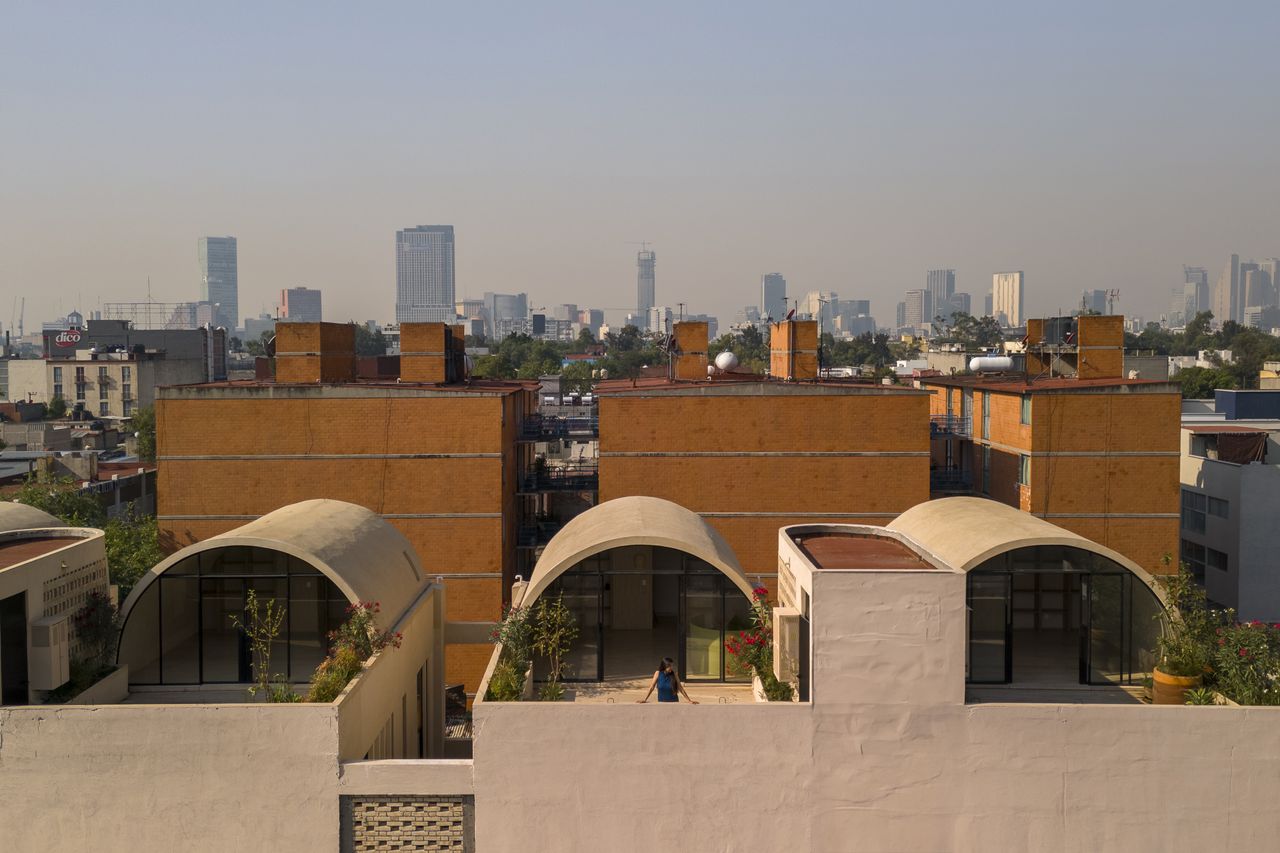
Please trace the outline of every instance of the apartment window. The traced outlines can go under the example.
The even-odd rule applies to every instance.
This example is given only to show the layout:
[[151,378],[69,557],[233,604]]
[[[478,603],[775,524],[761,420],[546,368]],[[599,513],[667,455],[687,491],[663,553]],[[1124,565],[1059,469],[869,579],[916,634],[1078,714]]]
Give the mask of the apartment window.
[[952,392],[949,388],[943,391],[946,403],[946,414],[949,420],[953,414],[953,401]]
[[1021,486],[1030,486],[1030,464],[1031,460],[1029,455],[1024,455],[1019,456],[1019,477],[1018,481]]
[[971,429],[971,423],[973,404],[973,391],[968,389],[962,390],[962,399],[961,403],[962,407],[961,415],[968,423]]
[[131,383],[125,382],[122,386],[122,395],[123,399],[127,401],[132,399]]
[[985,392],[982,395],[982,439],[990,439],[990,394]]
[[1229,517],[1229,502],[1225,500],[1220,499],[1209,496],[1207,499],[1207,514],[1225,519]]
[[82,367],[76,367],[76,401],[84,401],[86,398],[86,388],[87,384],[85,376],[85,369]]
[[122,366],[122,381],[126,383],[130,382],[132,373],[130,366]]
[[54,367],[52,371],[53,373],[53,396],[60,398],[64,396],[62,383],[63,379],[62,371],[62,367]]
[[130,417],[133,412],[133,401],[126,399],[123,403],[123,413],[124,417]]
[[1205,548],[1205,563],[1207,567],[1215,569],[1222,572],[1228,572],[1228,555],[1224,553],[1211,548]]
[[1205,574],[1206,547],[1184,539],[1181,542],[1181,560],[1189,569],[1198,582],[1203,583]]
[[990,494],[990,485],[991,451],[990,446],[982,446],[982,489],[984,494]]
[[98,379],[99,383],[107,383],[109,378],[108,375],[108,368],[105,366],[100,366],[98,370]]
[[1206,513],[1207,501],[1205,495],[1188,490],[1182,489],[1181,528],[1189,532],[1204,534],[1206,528]]
[[1031,424],[1031,399],[1030,395],[1023,395],[1021,398],[1021,404],[1020,423],[1026,425]]
[[99,416],[105,417],[109,415],[109,403],[105,400],[99,403]]

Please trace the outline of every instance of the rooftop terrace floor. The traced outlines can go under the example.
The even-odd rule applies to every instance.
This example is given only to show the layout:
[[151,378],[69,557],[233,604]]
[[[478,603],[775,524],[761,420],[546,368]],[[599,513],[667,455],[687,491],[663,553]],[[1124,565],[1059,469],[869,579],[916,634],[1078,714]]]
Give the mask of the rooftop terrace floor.
[[[650,678],[612,680],[600,682],[566,684],[566,688],[575,691],[575,702],[591,704],[615,704],[634,703],[643,698],[650,684]],[[753,704],[752,686],[748,683],[692,683],[686,682],[684,686],[691,697],[700,704]],[[657,701],[656,690],[649,700],[652,704]]]

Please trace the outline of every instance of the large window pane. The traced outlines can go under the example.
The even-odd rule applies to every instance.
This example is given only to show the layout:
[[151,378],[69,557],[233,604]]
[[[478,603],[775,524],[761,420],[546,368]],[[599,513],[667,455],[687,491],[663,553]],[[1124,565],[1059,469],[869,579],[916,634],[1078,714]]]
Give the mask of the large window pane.
[[290,651],[290,679],[297,682],[308,680],[326,654],[326,634],[331,629],[328,618],[327,585],[331,583],[323,576],[317,574],[312,576],[294,576],[289,579],[290,589],[289,635]]
[[206,578],[201,580],[203,636],[203,682],[248,682],[247,651],[240,631],[233,626],[232,617],[243,618],[244,595],[244,582],[239,579]]
[[564,605],[573,613],[578,629],[578,636],[564,661],[566,668],[564,678],[572,680],[596,680],[599,675],[601,627],[600,622],[600,602],[602,579],[598,573],[570,573],[560,578],[557,584],[560,589],[553,588],[543,595],[563,594]]
[[259,611],[259,618],[266,620],[268,603],[275,601],[275,612],[283,615],[276,641],[272,643],[269,665],[271,679],[287,679],[289,674],[289,648],[288,641],[290,628],[288,606],[288,581],[284,578],[255,578],[245,582],[248,589],[253,589],[256,593]]
[[161,678],[164,684],[190,684],[199,682],[199,648],[198,579],[189,577],[168,577],[167,573],[154,585],[160,587],[161,609],[160,620],[161,640],[163,650]]
[[1124,626],[1127,608],[1126,586],[1129,576],[1118,574],[1094,574],[1088,577],[1090,610],[1089,633],[1090,683],[1121,683],[1126,681],[1124,646]]
[[969,680],[976,683],[1004,683],[1008,678],[1006,662],[1007,648],[1007,632],[1010,604],[1010,576],[1005,574],[985,574],[970,573],[968,580],[969,604]]
[[129,681],[133,684],[160,684],[159,652],[160,648],[159,617],[159,582],[147,586],[131,610],[122,633],[119,654],[119,662],[129,667]]
[[724,653],[722,627],[722,598],[719,587],[719,577],[714,575],[687,575],[686,580],[686,610],[687,626],[685,642],[686,658],[686,679],[693,680],[722,678],[722,664]]

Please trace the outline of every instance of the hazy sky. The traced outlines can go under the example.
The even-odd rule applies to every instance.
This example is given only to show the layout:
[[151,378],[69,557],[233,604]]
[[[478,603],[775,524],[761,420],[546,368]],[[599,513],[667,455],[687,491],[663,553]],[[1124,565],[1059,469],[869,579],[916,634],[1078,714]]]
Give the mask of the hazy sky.
[[609,309],[635,305],[635,241],[652,240],[658,257],[658,302],[718,314],[726,324],[740,305],[757,303],[760,273],[782,271],[793,294],[817,288],[871,301],[878,320],[889,323],[903,290],[923,286],[926,268],[950,266],[979,308],[994,270],[1025,269],[1029,313],[1073,307],[1084,287],[1120,288],[1120,310],[1149,317],[1164,311],[1184,263],[1209,267],[1213,279],[1232,250],[1249,257],[1280,255],[1280,3],[777,3],[574,4],[390,3],[61,3],[6,0],[0,12],[0,322],[7,328],[14,295],[26,295],[27,327],[68,310],[145,296],[174,301],[198,298],[197,237],[228,234],[239,237],[241,317],[272,309],[282,286],[322,287],[327,319],[391,319],[394,301],[394,231],[415,224],[450,223],[457,228],[457,296],[524,289],[535,306],[567,301]]

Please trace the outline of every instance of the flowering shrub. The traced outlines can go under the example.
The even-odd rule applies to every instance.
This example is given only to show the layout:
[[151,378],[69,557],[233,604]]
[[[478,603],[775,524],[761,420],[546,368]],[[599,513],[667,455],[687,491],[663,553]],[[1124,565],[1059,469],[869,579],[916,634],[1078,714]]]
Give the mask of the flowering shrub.
[[403,639],[399,632],[382,631],[376,627],[375,618],[380,611],[379,602],[358,602],[347,607],[345,620],[337,629],[329,633],[330,650],[313,675],[306,701],[315,702],[333,702],[350,681],[360,673],[365,662],[376,653],[389,646],[399,648]]
[[762,586],[756,586],[752,592],[751,615],[752,625],[747,629],[739,631],[736,637],[731,636],[725,642],[725,647],[730,657],[728,669],[730,673],[737,675],[751,674],[759,678],[769,701],[791,701],[793,692],[791,685],[778,681],[773,672],[772,616],[767,600],[768,590]]
[[1213,647],[1211,670],[1213,684],[1219,692],[1242,705],[1280,705],[1280,686],[1276,683],[1280,672],[1280,624],[1268,624],[1258,621],[1243,623],[1229,621],[1216,631],[1216,641]]

